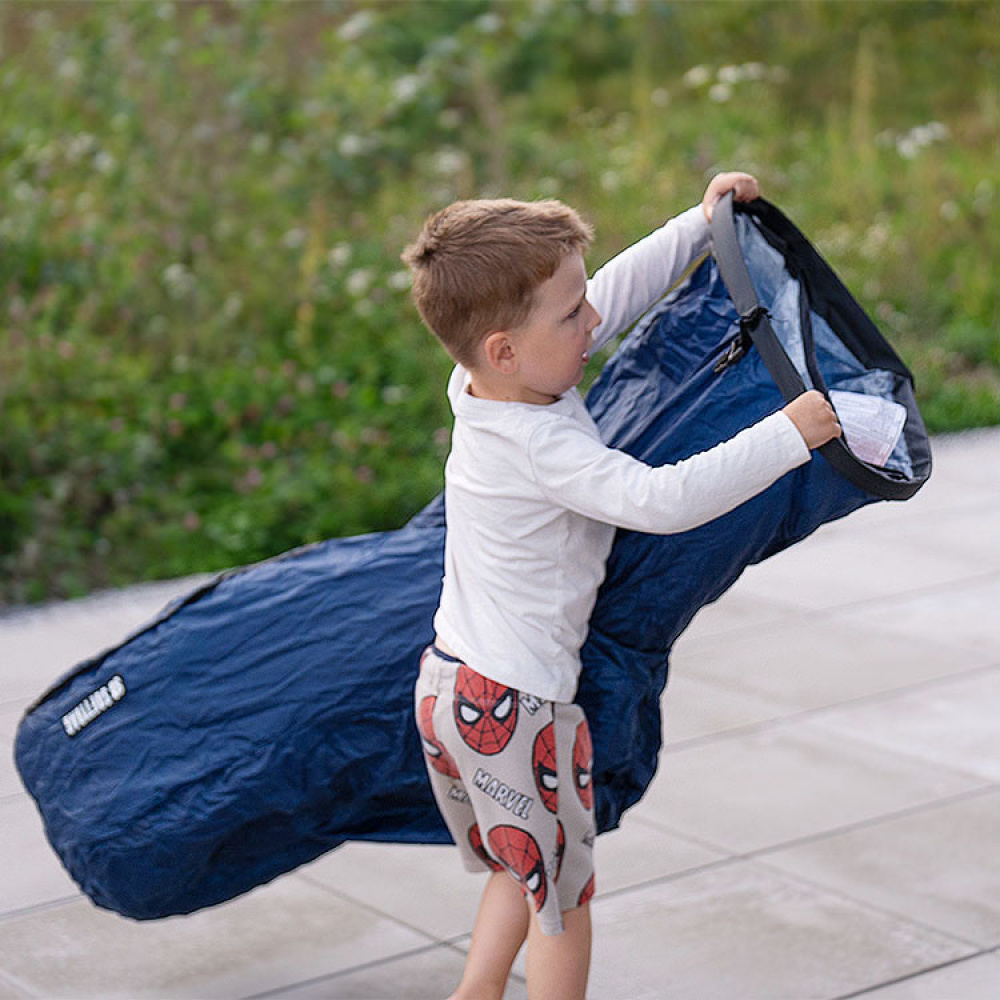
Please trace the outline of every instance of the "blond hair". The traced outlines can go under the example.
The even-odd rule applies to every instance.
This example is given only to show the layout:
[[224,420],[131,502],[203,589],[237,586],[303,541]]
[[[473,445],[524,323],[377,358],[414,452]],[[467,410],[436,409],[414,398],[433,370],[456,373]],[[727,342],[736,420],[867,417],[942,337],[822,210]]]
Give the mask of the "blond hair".
[[508,199],[482,199],[456,202],[428,218],[417,240],[403,251],[402,259],[413,272],[413,298],[425,323],[440,340],[455,361],[469,367],[475,365],[482,340],[492,331],[516,329],[530,314],[537,288],[554,274],[567,254],[586,250],[592,238],[592,228],[573,209],[556,200],[525,202]]

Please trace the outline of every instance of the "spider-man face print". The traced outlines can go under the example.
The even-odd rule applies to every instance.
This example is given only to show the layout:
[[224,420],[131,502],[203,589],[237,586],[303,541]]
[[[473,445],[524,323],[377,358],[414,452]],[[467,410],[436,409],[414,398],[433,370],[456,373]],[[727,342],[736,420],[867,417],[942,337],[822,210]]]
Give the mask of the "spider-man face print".
[[541,800],[546,809],[555,814],[558,810],[558,780],[557,775],[554,727],[550,722],[539,731],[535,739],[533,750],[533,768],[536,785]]
[[457,779],[461,777],[454,761],[437,738],[433,726],[433,714],[437,700],[437,696],[427,696],[422,699],[418,707],[417,718],[417,726],[422,738],[424,752],[432,767],[437,771],[451,778]]
[[492,755],[500,752],[508,743],[516,727],[518,702],[516,690],[483,677],[462,663],[457,672],[454,699],[454,712],[458,731],[465,743],[478,753]]
[[508,825],[500,825],[490,829],[488,836],[489,847],[492,852],[514,876],[521,885],[523,891],[530,893],[533,899],[536,911],[543,907],[547,892],[547,883],[542,855],[538,845],[534,838],[524,830]]
[[553,881],[558,881],[560,876],[562,863],[564,858],[566,843],[564,827],[561,821],[557,821],[556,863],[556,869]]
[[504,870],[502,865],[490,856],[483,843],[480,829],[478,824],[473,824],[469,829],[467,834],[469,843],[472,848],[479,857],[494,871],[500,871]]
[[591,783],[592,773],[592,744],[587,724],[584,720],[577,727],[574,745],[574,775],[575,783],[580,800],[586,809],[592,809],[593,803],[593,791]]
[[581,906],[591,901],[595,891],[595,876],[592,875],[581,891],[578,900],[578,906]]

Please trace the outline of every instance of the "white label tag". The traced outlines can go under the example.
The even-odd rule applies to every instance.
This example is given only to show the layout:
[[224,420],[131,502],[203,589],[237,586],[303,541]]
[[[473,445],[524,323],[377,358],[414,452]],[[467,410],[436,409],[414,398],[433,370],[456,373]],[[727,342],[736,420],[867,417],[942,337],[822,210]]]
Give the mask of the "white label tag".
[[829,395],[842,427],[847,445],[854,454],[862,460],[878,466],[884,466],[897,444],[906,420],[906,410],[903,405],[880,397],[857,393],[832,390]]

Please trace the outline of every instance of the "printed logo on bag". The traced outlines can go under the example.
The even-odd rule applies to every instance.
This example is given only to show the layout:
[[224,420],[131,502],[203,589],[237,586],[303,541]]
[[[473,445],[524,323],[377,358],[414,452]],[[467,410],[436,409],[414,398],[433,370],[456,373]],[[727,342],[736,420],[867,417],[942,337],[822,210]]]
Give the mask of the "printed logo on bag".
[[70,737],[74,736],[100,716],[123,699],[126,693],[126,688],[123,678],[119,675],[115,675],[106,683],[86,697],[61,719],[66,734]]

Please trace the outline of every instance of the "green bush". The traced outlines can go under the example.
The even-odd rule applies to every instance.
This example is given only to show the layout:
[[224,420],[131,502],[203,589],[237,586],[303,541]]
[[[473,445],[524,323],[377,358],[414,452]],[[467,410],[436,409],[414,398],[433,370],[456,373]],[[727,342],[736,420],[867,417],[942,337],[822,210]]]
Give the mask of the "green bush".
[[996,199],[998,7],[989,3],[808,3],[399,1],[374,3],[7,4],[0,9],[0,289],[0,601],[72,596],[97,587],[243,564],[319,538],[396,527],[439,491],[450,418],[443,392],[448,360],[418,323],[399,255],[428,213],[455,198],[491,194],[561,197],[581,208],[598,226],[593,265],[697,199],[711,173],[730,166],[754,170],[768,195],[810,234],[913,368],[927,423],[936,431],[1000,422]]

